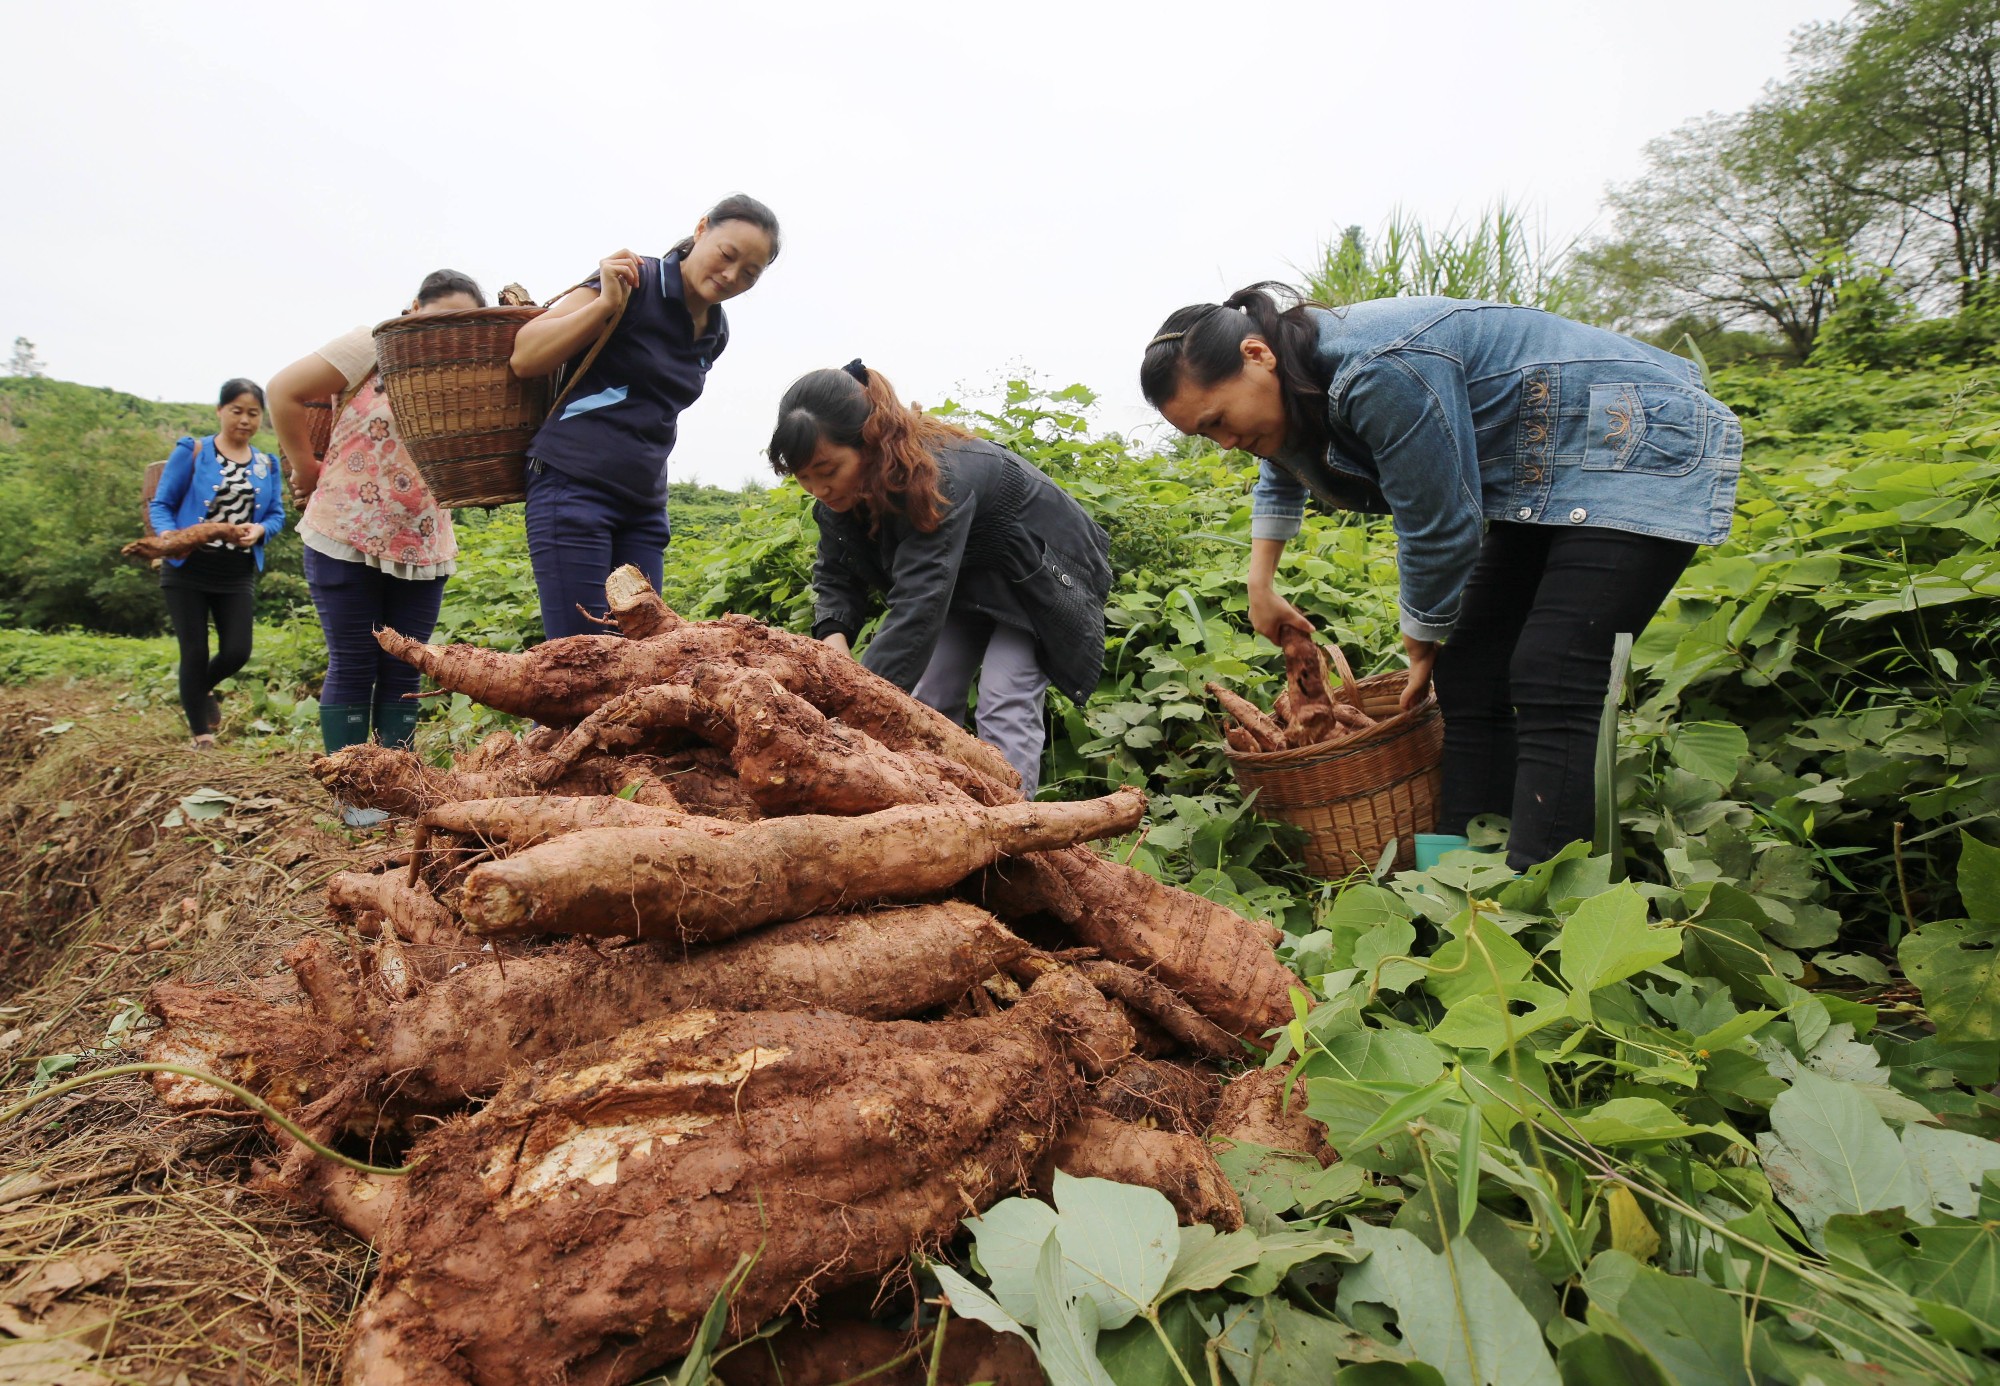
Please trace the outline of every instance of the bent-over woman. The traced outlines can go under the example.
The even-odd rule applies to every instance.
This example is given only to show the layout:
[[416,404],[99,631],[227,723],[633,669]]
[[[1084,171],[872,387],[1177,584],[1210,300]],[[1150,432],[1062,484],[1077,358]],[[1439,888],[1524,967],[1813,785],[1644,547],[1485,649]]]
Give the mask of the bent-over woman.
[[[162,536],[205,520],[235,526],[232,537],[212,540],[184,557],[163,560],[159,584],[179,646],[178,692],[196,749],[211,747],[222,710],[213,690],[243,667],[251,654],[256,581],[264,565],[266,542],[283,529],[282,482],[276,460],[251,445],[263,421],[265,397],[260,386],[239,377],[222,385],[217,408],[218,432],[204,438],[182,437],[164,466],[148,510],[153,530]],[[212,620],[217,633],[215,654],[208,654],[208,629]]]
[[1468,820],[1485,812],[1512,816],[1508,863],[1517,871],[1592,833],[1593,753],[1616,634],[1642,632],[1700,545],[1720,543],[1730,530],[1743,444],[1736,417],[1704,389],[1697,365],[1629,338],[1532,308],[1439,298],[1380,299],[1335,310],[1304,302],[1281,307],[1282,286],[1264,284],[1170,314],[1144,351],[1141,390],[1176,428],[1264,459],[1254,498],[1249,593],[1252,624],[1268,638],[1310,621],[1274,591],[1274,572],[1310,498],[1326,506],[1389,514],[1397,539],[1401,628],[1411,672],[1405,706],[1420,698],[1434,676],[1446,728],[1439,833],[1460,847]]
[[963,725],[971,683],[978,676],[976,734],[1000,749],[1032,798],[1040,779],[1046,689],[1052,685],[1081,706],[1096,688],[1105,652],[1105,606],[1111,585],[1107,535],[1070,496],[1039,470],[1009,451],[902,403],[885,377],[855,361],[844,368],[814,371],[794,383],[784,395],[767,455],[777,473],[795,476],[812,497],[820,535],[814,571],[816,637],[847,650],[868,618],[871,594],[885,592],[887,611],[860,661]]
[[[622,249],[600,262],[599,272],[520,329],[510,361],[523,378],[548,375],[569,363],[565,395],[530,443],[526,483],[526,528],[546,638],[598,631],[578,607],[602,617],[606,610],[603,582],[616,567],[633,563],[658,587],[670,531],[666,510],[668,462],[676,440],[680,414],[701,396],[709,371],[729,342],[729,325],[720,304],[753,288],[780,248],[778,221],[765,204],[740,194],[725,198],[698,221],[693,232],[661,257],[642,257]],[[592,349],[609,325],[612,330],[599,351]]]
[[[321,738],[328,753],[374,737],[385,745],[408,746],[418,719],[418,671],[380,650],[373,633],[385,625],[416,640],[428,640],[436,624],[447,578],[454,571],[457,549],[449,511],[440,508],[399,438],[378,372],[372,328],[358,326],[280,371],[270,386],[274,426],[293,465],[293,485],[305,508],[299,522],[306,578],[325,634],[329,666],[320,697]],[[425,278],[406,314],[484,307],[486,302],[476,282],[457,271],[439,269]],[[314,461],[307,435],[306,404],[330,396],[341,397],[323,464]],[[348,826],[369,826],[385,817],[379,810],[343,808]]]

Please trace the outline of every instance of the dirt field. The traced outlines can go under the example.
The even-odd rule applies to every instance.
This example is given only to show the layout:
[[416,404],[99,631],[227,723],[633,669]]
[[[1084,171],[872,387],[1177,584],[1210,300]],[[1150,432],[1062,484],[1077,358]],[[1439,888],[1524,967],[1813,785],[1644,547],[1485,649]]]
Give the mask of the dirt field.
[[[0,885],[0,1106],[26,1095],[40,1067],[50,1082],[133,1059],[148,1019],[139,1004],[150,984],[170,976],[253,989],[280,973],[282,951],[306,934],[329,930],[323,883],[401,839],[341,830],[300,753],[266,755],[229,745],[196,755],[168,713],[127,711],[111,692],[26,690],[0,692],[0,818],[8,825]],[[253,1159],[268,1151],[260,1127],[237,1116],[166,1120],[143,1075],[111,1079],[50,1101],[0,1131],[0,1334],[0,1380],[79,1384],[336,1380],[339,1349],[371,1265],[367,1247],[327,1223],[243,1190]]]

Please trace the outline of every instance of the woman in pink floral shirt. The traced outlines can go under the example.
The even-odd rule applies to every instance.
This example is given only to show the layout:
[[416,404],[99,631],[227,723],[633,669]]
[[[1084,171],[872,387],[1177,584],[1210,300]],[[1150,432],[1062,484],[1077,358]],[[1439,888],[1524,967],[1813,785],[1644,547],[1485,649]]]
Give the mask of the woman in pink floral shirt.
[[[375,736],[382,744],[407,746],[415,734],[418,673],[380,650],[373,633],[384,625],[417,639],[427,639],[436,624],[446,579],[454,570],[457,549],[449,513],[439,507],[398,437],[377,369],[371,329],[358,327],[281,371],[268,387],[274,425],[291,465],[293,489],[306,505],[300,524],[307,580],[325,632],[329,663],[320,708],[323,743],[328,753]],[[484,307],[486,301],[473,279],[442,269],[427,276],[408,312],[417,313]],[[334,394],[341,399],[323,463],[315,463],[306,433],[305,406]],[[383,817],[378,811],[342,808],[349,826],[371,826]]]

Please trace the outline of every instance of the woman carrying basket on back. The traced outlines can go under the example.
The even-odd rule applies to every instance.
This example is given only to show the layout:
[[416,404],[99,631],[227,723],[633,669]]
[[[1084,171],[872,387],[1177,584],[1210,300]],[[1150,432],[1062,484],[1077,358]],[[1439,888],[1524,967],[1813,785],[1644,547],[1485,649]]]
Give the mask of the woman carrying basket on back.
[[1417,702],[1434,678],[1446,727],[1440,819],[1432,854],[1464,846],[1468,820],[1488,811],[1512,816],[1508,863],[1517,872],[1592,834],[1593,756],[1616,634],[1642,632],[1700,545],[1720,543],[1730,532],[1743,442],[1735,416],[1704,389],[1697,365],[1631,339],[1531,308],[1438,298],[1381,299],[1334,310],[1304,302],[1281,308],[1282,285],[1262,284],[1170,314],[1144,351],[1141,390],[1176,429],[1255,454],[1264,463],[1254,495],[1249,590],[1251,623],[1268,638],[1311,622],[1274,590],[1276,566],[1311,497],[1327,506],[1390,514],[1398,545],[1401,628],[1411,670],[1404,706]]
[[606,609],[603,582],[616,567],[633,563],[658,587],[670,532],[666,509],[668,461],[676,439],[679,415],[700,397],[710,368],[729,342],[729,328],[721,304],[753,287],[780,250],[778,220],[760,201],[738,194],[724,199],[699,220],[693,232],[662,257],[640,257],[624,249],[600,262],[599,272],[520,329],[509,364],[523,379],[548,375],[569,362],[571,375],[559,404],[531,441],[526,481],[526,528],[546,638],[598,631],[581,609],[602,616]]
[[[274,426],[293,467],[293,488],[305,504],[300,526],[306,577],[325,635],[329,666],[319,699],[323,746],[330,753],[374,737],[384,745],[409,746],[415,734],[419,673],[382,651],[373,635],[388,626],[416,640],[427,640],[436,625],[446,581],[455,568],[457,548],[449,512],[439,507],[400,440],[378,372],[371,328],[360,325],[281,370],[270,386]],[[482,308],[486,301],[475,281],[456,271],[439,269],[425,278],[406,314]],[[315,461],[308,436],[307,406],[330,396],[341,397],[323,463]],[[342,806],[343,820],[351,827],[371,827],[387,816],[378,810]]]
[[1105,652],[1105,606],[1111,582],[1107,535],[1066,492],[1020,456],[902,403],[885,377],[856,361],[843,368],[814,371],[795,382],[784,395],[767,455],[776,472],[795,476],[816,501],[815,635],[846,651],[866,621],[872,592],[886,592],[887,611],[860,662],[962,724],[973,679],[978,678],[976,734],[1001,750],[1032,799],[1040,779],[1046,689],[1052,684],[1080,706],[1096,688]]

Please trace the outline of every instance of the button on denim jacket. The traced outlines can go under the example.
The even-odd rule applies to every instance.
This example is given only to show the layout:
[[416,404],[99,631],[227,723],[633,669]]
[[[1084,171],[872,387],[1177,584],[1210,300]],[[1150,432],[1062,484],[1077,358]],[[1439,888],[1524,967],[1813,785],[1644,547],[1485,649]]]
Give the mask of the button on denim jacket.
[[1317,368],[1330,381],[1326,401],[1333,440],[1320,456],[1291,449],[1263,462],[1253,497],[1252,537],[1288,540],[1298,532],[1308,494],[1326,506],[1389,512],[1398,542],[1401,630],[1415,639],[1443,640],[1452,630],[1488,521],[1607,527],[1698,544],[1720,543],[1730,532],[1742,449],[1742,431],[1733,413],[1703,389],[1696,364],[1620,335],[1535,309],[1441,298],[1401,298],[1364,302],[1339,310],[1309,310],[1318,321]]

